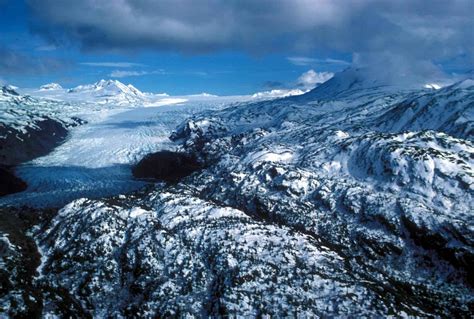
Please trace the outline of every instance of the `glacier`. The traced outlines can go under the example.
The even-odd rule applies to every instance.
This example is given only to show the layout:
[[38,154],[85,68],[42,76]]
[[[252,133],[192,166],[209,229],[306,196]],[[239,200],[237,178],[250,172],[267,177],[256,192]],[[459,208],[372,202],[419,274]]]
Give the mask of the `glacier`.
[[[72,114],[87,121],[87,125],[80,125],[71,129],[65,142],[46,155],[25,163],[16,168],[16,174],[28,184],[27,191],[0,198],[0,205],[27,205],[37,207],[56,207],[67,204],[71,200],[83,197],[92,197],[97,198],[129,192],[143,187],[146,183],[134,180],[131,171],[131,166],[147,154],[163,149],[174,149],[175,147],[169,139],[169,132],[184,119],[204,110],[215,109],[232,102],[234,98],[200,97],[195,99],[187,97],[189,99],[166,99],[161,106],[118,106],[102,108],[88,109],[88,103],[84,105],[75,105],[60,112],[60,117],[66,118]],[[30,116],[24,122],[16,124],[22,128],[30,126]],[[60,101],[53,104],[60,105]]]

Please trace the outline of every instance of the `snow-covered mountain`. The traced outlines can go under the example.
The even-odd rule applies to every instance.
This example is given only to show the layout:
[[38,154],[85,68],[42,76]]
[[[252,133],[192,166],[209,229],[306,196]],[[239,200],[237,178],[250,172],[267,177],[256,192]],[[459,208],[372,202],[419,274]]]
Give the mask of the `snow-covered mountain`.
[[[295,98],[240,106],[193,119],[183,124],[172,137],[181,142],[187,152],[198,155],[207,169],[193,176],[173,189],[184,188],[210,204],[235,208],[265,224],[287,227],[320,243],[344,260],[352,277],[343,289],[335,287],[331,294],[336,302],[330,306],[317,306],[322,294],[310,294],[318,290],[318,283],[312,283],[306,291],[304,283],[292,282],[290,292],[280,292],[280,302],[265,309],[280,316],[279,305],[284,304],[291,310],[298,306],[291,298],[313,305],[311,312],[335,315],[364,314],[370,316],[379,316],[394,313],[412,316],[467,314],[471,312],[474,299],[471,264],[474,257],[474,234],[472,226],[474,207],[474,148],[473,142],[474,106],[474,85],[470,79],[436,91],[417,90],[397,91],[346,73],[338,76],[305,95]],[[228,308],[242,290],[240,286],[226,289],[224,299]],[[293,266],[290,258],[297,258],[297,252],[280,264],[302,271],[311,261],[302,261],[302,266]],[[253,279],[256,287],[272,281],[272,274]],[[329,266],[322,274],[343,278],[331,271],[338,266]],[[354,296],[353,301],[344,301],[344,288]],[[250,314],[255,304],[245,311],[241,308],[242,313]],[[237,247],[230,247],[228,253],[233,255]],[[332,94],[324,94],[325,87]]]
[[14,87],[8,86],[2,86],[0,92],[1,92],[3,96],[17,96],[19,95],[18,92],[16,92]]
[[20,93],[35,97],[67,102],[100,104],[108,107],[127,106],[137,107],[166,105],[172,103],[180,103],[189,100],[198,100],[202,101],[209,100],[212,104],[212,100],[217,99],[223,100],[256,101],[268,100],[304,94],[305,91],[298,89],[279,89],[260,92],[250,95],[223,97],[217,95],[206,93],[177,96],[171,96],[165,93],[154,93],[142,92],[131,84],[127,85],[117,80],[102,80],[95,82],[97,83],[80,85],[69,89],[65,89],[60,85],[56,83],[45,84],[38,89],[20,89]]
[[9,101],[14,100],[19,98],[20,94],[16,91],[14,87],[8,86],[1,86],[0,89],[0,101]]
[[92,100],[106,104],[114,103],[119,105],[136,104],[145,103],[146,95],[130,84],[126,85],[116,80],[101,80],[93,84],[87,85],[81,85],[71,89],[67,90],[68,95],[72,96],[76,99],[85,101]]
[[384,80],[383,78],[375,77],[369,74],[369,70],[357,68],[347,68],[347,69],[337,74],[331,79],[319,85],[301,98],[311,100],[326,100],[346,98],[350,96],[354,97],[358,95],[365,95],[374,92],[378,94],[382,93],[397,92],[408,90],[409,86]]
[[43,85],[40,87],[40,91],[58,90],[62,90],[63,89],[61,85],[57,83],[50,83],[48,84]]
[[143,96],[143,93],[131,85],[126,85],[117,80],[103,80],[103,79],[93,84],[85,85],[81,85],[74,88],[68,90],[68,93],[85,93],[100,97],[111,96],[115,96],[119,94],[127,94],[132,95]]
[[[136,107],[152,105],[170,104],[171,98],[166,94],[155,94],[142,92],[130,84],[126,85],[116,80],[101,80],[92,84],[80,85],[76,87],[68,89],[64,89],[61,85],[54,83],[47,84],[42,86],[38,89],[20,89],[20,93],[38,98],[75,103],[90,104],[98,104],[107,107]],[[163,99],[167,99],[165,102],[161,103]],[[176,101],[177,102],[183,101],[181,99]]]
[[[19,311],[41,307],[43,315],[60,316],[223,317],[227,316],[364,317],[472,317],[474,303],[474,218],[474,81],[467,80],[436,90],[394,85],[372,79],[356,70],[347,70],[307,93],[282,99],[238,104],[197,113],[180,124],[170,136],[173,143],[162,144],[168,150],[184,153],[202,164],[198,170],[175,183],[159,182],[135,193],[100,199],[77,199],[53,214],[33,212],[45,219],[32,232],[42,254],[36,261],[40,275],[29,284],[15,272],[8,272],[9,282],[24,282],[0,298],[0,305],[17,301]],[[35,244],[4,235],[2,239],[6,252],[2,256],[5,267],[25,267],[25,250]],[[35,271],[21,268],[33,278]]]

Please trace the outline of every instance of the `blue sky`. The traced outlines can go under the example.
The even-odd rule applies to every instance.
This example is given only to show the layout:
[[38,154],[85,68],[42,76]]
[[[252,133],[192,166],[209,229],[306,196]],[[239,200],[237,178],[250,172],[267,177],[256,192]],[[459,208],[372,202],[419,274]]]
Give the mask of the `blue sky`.
[[446,74],[461,73],[472,69],[472,20],[467,12],[472,8],[472,2],[459,0],[446,7],[443,2],[433,1],[427,13],[422,1],[411,1],[409,5],[394,5],[382,0],[377,7],[368,1],[308,1],[304,0],[284,1],[192,1],[188,0],[138,1],[129,0],[104,2],[36,0],[26,1],[0,0],[0,81],[23,87],[34,87],[56,81],[65,87],[94,82],[103,78],[115,78],[125,83],[131,83],[143,91],[168,93],[173,95],[206,92],[222,95],[245,94],[277,88],[295,88],[302,85],[297,81],[301,74],[311,69],[317,72],[337,72],[349,66],[355,55],[357,63],[386,66],[391,63],[394,70],[413,70],[428,77],[439,72]]

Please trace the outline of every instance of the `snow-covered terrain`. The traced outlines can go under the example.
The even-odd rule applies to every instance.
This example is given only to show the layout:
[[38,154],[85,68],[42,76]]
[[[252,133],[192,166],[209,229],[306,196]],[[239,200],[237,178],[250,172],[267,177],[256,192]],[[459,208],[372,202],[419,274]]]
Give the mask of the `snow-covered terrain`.
[[[11,195],[0,199],[0,205],[6,205],[13,204],[18,205],[27,204],[35,206],[54,206],[63,205],[73,199],[85,196],[94,198],[131,191],[142,187],[144,183],[133,179],[131,172],[131,166],[148,153],[155,152],[161,149],[173,149],[169,139],[169,131],[186,118],[197,112],[202,110],[203,106],[198,103],[192,103],[169,107],[151,107],[110,111],[101,121],[78,127],[72,130],[66,142],[55,149],[52,153],[27,163],[17,168],[17,175],[29,185],[26,192]],[[220,106],[211,104],[209,108]]]
[[66,137],[69,128],[82,124],[84,121],[74,115],[81,113],[81,106],[74,104],[49,100],[40,99],[22,95],[17,92],[12,87],[2,87],[0,93],[0,165],[16,165],[34,158],[48,153]]
[[[84,119],[88,124],[75,127],[70,130],[67,140],[48,155],[41,157],[17,167],[16,174],[28,184],[28,191],[0,198],[0,205],[58,206],[66,204],[71,200],[85,196],[92,197],[99,197],[127,192],[140,188],[145,184],[132,178],[130,167],[147,154],[162,149],[169,149],[174,147],[169,139],[170,133],[180,122],[198,112],[219,108],[234,102],[239,97],[191,96],[184,98],[169,98],[162,102],[162,106],[145,106],[95,105],[85,102],[79,104],[72,102],[64,102],[15,95],[18,105],[2,104],[5,108],[1,121],[10,129],[27,130],[40,120],[44,114],[66,123],[71,117]],[[42,107],[37,107],[34,103],[40,103]],[[113,95],[120,96],[124,92]],[[16,143],[22,145],[20,141]]]
[[94,104],[104,106],[136,106],[140,107],[147,106],[157,106],[181,102],[185,99],[179,98],[172,98],[165,94],[160,94],[144,93],[139,90],[130,84],[126,85],[116,80],[101,80],[92,84],[80,85],[74,88],[66,89],[56,83],[52,83],[41,86],[39,89],[19,89],[19,93],[41,98],[46,98],[50,100],[54,100],[70,102]]
[[[98,197],[126,192],[142,187],[145,183],[132,180],[130,165],[134,164],[145,154],[170,147],[168,135],[180,122],[198,112],[208,109],[216,109],[237,101],[268,99],[269,96],[262,97],[247,96],[221,97],[205,93],[195,95],[171,97],[166,94],[143,93],[131,85],[126,85],[116,80],[102,80],[93,84],[80,86],[66,90],[56,83],[45,84],[38,89],[23,89],[4,86],[0,98],[0,131],[4,142],[0,151],[2,165],[17,165],[48,153],[69,135],[67,141],[52,153],[16,168],[16,172],[29,186],[27,192],[0,199],[0,205],[9,205],[56,206],[83,196]],[[89,124],[72,129],[73,127],[85,123]]]
[[47,83],[49,84],[42,85],[39,89],[39,91],[52,91],[61,90],[63,89],[61,85],[57,83]]
[[[43,316],[144,317],[217,317],[221,316],[330,317],[432,317],[472,317],[474,307],[474,140],[474,81],[468,79],[440,89],[399,86],[373,80],[359,70],[349,69],[305,94],[282,99],[234,104],[225,108],[225,101],[209,97],[170,106],[108,110],[101,119],[73,129],[68,140],[50,154],[19,168],[18,173],[40,193],[31,196],[29,191],[3,198],[20,203],[22,196],[29,202],[47,203],[52,198],[76,198],[83,194],[97,199],[75,199],[56,213],[47,213],[31,232],[42,253],[40,274],[21,297],[12,293],[0,296],[0,305],[7,305],[14,315],[38,308]],[[164,149],[182,151],[198,158],[204,168],[175,183],[158,182],[134,193],[98,199],[93,189],[103,194],[116,194],[138,188],[142,183],[131,178],[130,166],[146,154]],[[1,239],[5,244],[4,264],[12,268],[10,260],[23,258],[10,237],[4,235]],[[19,275],[12,271],[8,280],[15,283]],[[33,306],[25,302],[29,298],[37,300]],[[25,307],[12,307],[12,299]]]
[[[142,92],[130,84],[127,85],[117,80],[105,80],[103,79],[95,83],[82,85],[68,89],[63,88],[60,84],[54,83],[50,83],[42,86],[38,89],[27,89],[17,88],[18,92],[24,95],[28,95],[34,97],[60,101],[93,104],[102,106],[130,106],[140,107],[165,105],[183,102],[189,100],[209,101],[219,97],[219,96],[207,93],[182,96],[171,96],[165,93],[154,93]],[[246,95],[231,97],[221,97],[221,100],[230,100],[247,101],[266,100],[304,94],[306,92],[299,89],[278,89],[276,90],[258,92],[251,95]]]

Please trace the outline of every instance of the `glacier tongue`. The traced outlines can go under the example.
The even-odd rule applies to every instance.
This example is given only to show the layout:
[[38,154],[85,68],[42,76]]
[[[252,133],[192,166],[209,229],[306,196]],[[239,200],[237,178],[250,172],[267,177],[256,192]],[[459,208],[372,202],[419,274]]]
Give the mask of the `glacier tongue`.
[[28,184],[28,191],[11,195],[0,199],[0,205],[28,205],[36,207],[52,206],[57,207],[79,197],[91,197],[95,198],[133,191],[143,187],[146,183],[134,179],[131,172],[131,165],[135,164],[147,154],[164,149],[171,149],[175,147],[168,137],[171,130],[182,121],[196,112],[206,109],[219,108],[223,103],[218,98],[204,103],[199,101],[184,103],[178,106],[143,107],[129,108],[116,108],[90,112],[82,116],[89,119],[90,123],[72,129],[66,142],[47,155],[36,159],[16,168],[17,175]]

